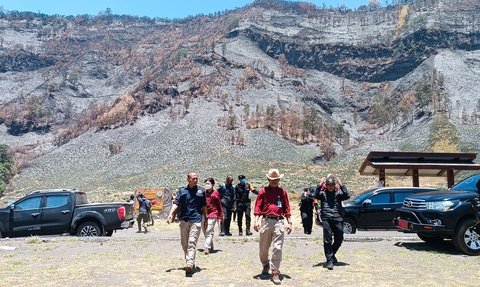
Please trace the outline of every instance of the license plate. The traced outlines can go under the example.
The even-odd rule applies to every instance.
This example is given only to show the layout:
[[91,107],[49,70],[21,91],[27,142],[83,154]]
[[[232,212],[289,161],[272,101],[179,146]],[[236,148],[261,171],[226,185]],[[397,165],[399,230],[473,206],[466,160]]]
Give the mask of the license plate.
[[402,219],[398,219],[398,226],[401,228],[405,229],[409,229],[408,222],[408,221]]

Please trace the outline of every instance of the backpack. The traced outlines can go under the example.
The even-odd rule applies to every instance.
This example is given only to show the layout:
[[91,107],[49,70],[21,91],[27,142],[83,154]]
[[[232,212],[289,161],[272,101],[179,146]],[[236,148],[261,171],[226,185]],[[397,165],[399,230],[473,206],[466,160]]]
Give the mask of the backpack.
[[150,211],[152,204],[150,200],[146,199],[145,200],[144,202],[147,212],[151,212]]

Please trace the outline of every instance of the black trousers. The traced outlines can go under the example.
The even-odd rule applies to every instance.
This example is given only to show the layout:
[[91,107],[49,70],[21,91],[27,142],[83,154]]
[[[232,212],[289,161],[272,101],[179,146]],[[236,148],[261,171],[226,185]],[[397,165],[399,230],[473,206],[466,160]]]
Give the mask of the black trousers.
[[[143,224],[146,224],[148,220],[148,214],[146,213],[139,213],[137,219],[138,227],[138,231],[141,231],[142,223],[143,220]],[[146,228],[145,226],[144,228]]]
[[231,206],[227,206],[222,204],[224,215],[224,219],[222,223],[221,224],[221,233],[227,234],[230,233],[230,227],[232,216],[232,208]]
[[239,230],[239,232],[242,232],[243,214],[245,214],[246,228],[248,230],[250,230],[251,218],[251,204],[249,203],[247,204],[239,204],[237,207],[237,218]]
[[304,233],[307,234],[311,234],[313,223],[313,211],[301,211],[302,224],[304,229]]
[[[323,219],[323,233],[324,251],[327,261],[331,261],[333,257],[336,253],[340,247],[343,241],[344,234],[343,229],[343,221],[338,221],[331,219]],[[333,237],[333,245],[332,242],[332,235]]]

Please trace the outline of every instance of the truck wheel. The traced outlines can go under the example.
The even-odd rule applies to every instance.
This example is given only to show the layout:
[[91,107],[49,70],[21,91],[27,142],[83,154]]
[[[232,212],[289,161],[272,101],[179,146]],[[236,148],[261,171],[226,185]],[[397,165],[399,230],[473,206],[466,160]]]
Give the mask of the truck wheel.
[[460,222],[457,228],[456,233],[453,238],[453,243],[456,248],[463,253],[469,255],[475,256],[480,254],[480,224],[477,220],[471,219],[467,219]]
[[343,225],[343,230],[345,234],[352,234],[356,233],[356,225],[354,221],[349,218],[344,218]]
[[421,233],[417,233],[417,236],[422,240],[427,243],[432,244],[436,244],[441,243],[444,239],[445,238],[437,236],[431,235],[429,235]]
[[77,236],[82,237],[84,237],[101,236],[101,233],[102,235],[99,225],[94,222],[84,222],[78,227],[77,232]]

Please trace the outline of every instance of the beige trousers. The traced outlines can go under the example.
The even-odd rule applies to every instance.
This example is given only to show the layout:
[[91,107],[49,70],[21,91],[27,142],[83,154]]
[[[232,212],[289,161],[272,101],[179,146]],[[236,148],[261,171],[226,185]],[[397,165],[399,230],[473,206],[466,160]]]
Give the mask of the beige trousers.
[[206,229],[203,229],[203,231],[205,238],[205,247],[206,249],[210,249],[213,248],[213,243],[214,229],[217,222],[217,218],[213,218],[209,219],[206,220],[208,220],[207,227]]
[[[279,271],[280,265],[282,258],[282,253],[284,238],[284,231],[283,220],[279,220],[266,218],[262,218],[261,226],[260,230],[259,253],[260,260],[263,266],[264,266],[270,263],[271,271]],[[269,263],[269,249],[272,244],[273,241],[272,257]]]
[[185,255],[186,265],[193,267],[195,264],[196,247],[199,237],[201,230],[201,223],[191,223],[181,220],[180,222],[181,244]]

